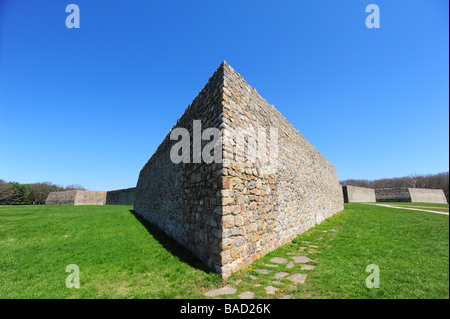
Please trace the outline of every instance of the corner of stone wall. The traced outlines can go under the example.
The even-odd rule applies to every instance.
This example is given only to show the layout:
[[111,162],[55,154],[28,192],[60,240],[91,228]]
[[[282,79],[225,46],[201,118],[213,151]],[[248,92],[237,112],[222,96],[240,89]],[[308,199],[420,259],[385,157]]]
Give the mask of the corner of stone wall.
[[269,248],[262,243],[268,244],[273,241],[272,234],[274,223],[277,217],[273,195],[276,185],[275,176],[271,177],[261,172],[255,164],[246,162],[243,154],[238,151],[236,146],[230,148],[232,137],[229,132],[240,132],[248,126],[249,118],[242,100],[241,90],[246,90],[246,82],[231,66],[224,64],[223,106],[222,135],[222,180],[221,184],[222,216],[222,277],[226,278],[233,273],[250,265],[257,259],[262,257]]

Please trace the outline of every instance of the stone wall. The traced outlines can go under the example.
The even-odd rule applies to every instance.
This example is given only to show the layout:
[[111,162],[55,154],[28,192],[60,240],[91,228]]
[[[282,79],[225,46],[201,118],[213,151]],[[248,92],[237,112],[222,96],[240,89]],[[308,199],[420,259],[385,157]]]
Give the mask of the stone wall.
[[379,202],[411,202],[411,196],[408,188],[382,188],[380,189],[375,189],[376,201]]
[[447,204],[447,201],[444,193],[442,189],[433,189],[413,188],[409,188],[412,203],[413,202],[438,203]]
[[46,200],[46,205],[74,205],[77,192],[77,190],[70,190],[72,191],[51,192],[48,196]]
[[[210,267],[226,278],[232,273],[241,269],[267,253],[292,240],[299,234],[343,209],[343,197],[335,169],[279,112],[246,83],[244,79],[224,62],[210,79],[208,83],[190,105],[174,127],[185,127],[193,137],[192,120],[200,120],[203,128],[219,128],[222,133],[221,147],[223,163],[174,164],[170,159],[170,149],[177,141],[170,141],[169,133],[140,173],[135,193],[135,211],[160,228],[190,250]],[[269,146],[264,154],[278,166],[275,171],[267,170],[260,162],[247,160],[239,148],[248,144],[244,131],[253,127],[266,129],[278,128],[278,151],[274,157]],[[242,145],[232,145],[236,134],[243,135]],[[262,147],[264,143],[258,140],[258,147]]]
[[361,187],[352,186],[348,185],[344,185],[343,188],[344,202],[346,203],[357,202],[376,202],[375,191],[374,189]]
[[86,191],[78,190],[76,196],[74,205],[105,205],[106,201],[106,191]]
[[105,205],[106,199],[106,192],[100,191],[89,191],[73,190],[68,191],[56,192],[51,192],[47,198],[46,205]]
[[409,188],[386,188],[382,189],[376,189],[376,202],[416,202],[437,203],[441,203],[446,204],[447,202],[446,198],[442,189]]
[[134,196],[135,188],[126,188],[128,189],[123,189],[111,191],[108,191],[106,197],[106,205],[133,205],[134,203]]

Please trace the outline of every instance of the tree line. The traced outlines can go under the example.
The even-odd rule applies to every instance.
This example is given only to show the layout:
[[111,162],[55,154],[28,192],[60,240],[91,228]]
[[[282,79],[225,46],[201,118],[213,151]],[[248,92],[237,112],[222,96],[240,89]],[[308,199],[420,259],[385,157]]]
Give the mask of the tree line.
[[0,179],[0,205],[40,205],[44,204],[50,192],[73,190],[86,190],[80,185],[75,184],[64,187],[47,182],[39,183],[23,184],[16,182],[6,182]]
[[449,201],[449,172],[443,172],[443,173],[424,175],[412,175],[403,177],[391,178],[387,178],[375,180],[363,180],[351,179],[340,181],[341,185],[346,185],[370,188],[376,189],[381,188],[396,188],[400,187],[417,188],[442,189],[443,190],[448,203]]

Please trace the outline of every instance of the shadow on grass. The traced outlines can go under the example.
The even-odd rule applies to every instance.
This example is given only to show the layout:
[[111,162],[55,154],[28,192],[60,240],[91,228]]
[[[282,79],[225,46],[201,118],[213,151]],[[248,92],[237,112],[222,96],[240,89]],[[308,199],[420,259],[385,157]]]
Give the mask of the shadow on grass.
[[153,236],[165,249],[185,263],[192,267],[202,271],[208,274],[214,272],[208,267],[199,259],[195,256],[187,249],[163,232],[160,228],[146,220],[145,218],[138,214],[134,210],[130,210],[134,217],[145,227],[149,234]]

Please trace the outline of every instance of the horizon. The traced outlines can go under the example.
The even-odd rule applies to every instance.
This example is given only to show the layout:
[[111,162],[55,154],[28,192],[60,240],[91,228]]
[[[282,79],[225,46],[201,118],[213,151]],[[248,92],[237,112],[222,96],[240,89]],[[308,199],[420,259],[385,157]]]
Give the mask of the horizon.
[[[363,181],[372,182],[385,179],[399,179],[413,177],[425,177],[438,175],[443,174],[447,174],[450,172],[448,171],[442,171],[444,172],[440,172],[433,174],[424,174],[410,175],[402,176],[388,177],[376,179],[375,180],[359,179],[350,178],[345,180],[340,180],[339,178],[339,183],[345,182],[350,180],[357,181]],[[74,184],[62,185],[53,183],[50,181],[42,181],[30,183],[23,183],[16,181],[10,181],[4,180],[1,177],[0,180],[2,180],[5,182],[10,183],[30,184],[39,183],[49,183],[56,186],[64,188],[77,187],[83,187],[83,189],[90,191],[95,191],[97,190],[89,189],[86,188],[82,185],[72,185]],[[131,188],[135,188],[135,186],[130,186],[132,187],[127,187],[119,189],[101,190],[104,191],[111,191]],[[77,190],[79,189],[73,188],[73,190]],[[416,188],[420,188],[422,187],[418,187]]]
[[[80,29],[67,29],[65,3],[50,1],[43,4],[0,0],[0,133],[0,178],[8,182],[30,183],[50,182],[56,185],[78,184],[89,190],[105,191],[135,187],[141,170],[187,107],[202,89],[222,61],[226,61],[294,126],[336,169],[339,180],[375,180],[447,173],[449,163],[448,2],[434,1],[408,2],[406,13],[404,2],[375,1],[380,8],[380,29],[368,29],[365,25],[367,3],[338,1],[323,4],[290,2],[271,6],[265,1],[244,3],[230,0],[225,7],[219,3],[200,2],[189,4],[177,1],[128,5],[123,1],[111,1],[106,8],[100,1],[74,1],[80,8]],[[228,17],[228,23],[216,24],[217,9]]]

